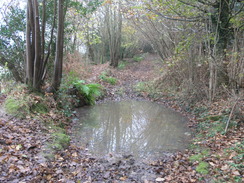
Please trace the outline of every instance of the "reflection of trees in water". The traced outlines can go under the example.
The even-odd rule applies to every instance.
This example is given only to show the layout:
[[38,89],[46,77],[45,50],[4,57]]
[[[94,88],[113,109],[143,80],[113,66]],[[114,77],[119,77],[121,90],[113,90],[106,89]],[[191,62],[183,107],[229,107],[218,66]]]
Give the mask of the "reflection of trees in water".
[[175,148],[179,145],[178,141],[184,133],[183,124],[179,123],[182,121],[182,116],[180,116],[176,113],[164,108],[159,105],[147,102],[134,102],[125,102],[104,104],[95,106],[88,114],[87,123],[93,121],[93,123],[99,122],[100,126],[99,128],[90,128],[82,132],[84,134],[91,137],[85,140],[88,140],[92,149],[97,152],[102,152],[106,153],[111,152],[146,152],[150,150],[163,149],[163,150]]

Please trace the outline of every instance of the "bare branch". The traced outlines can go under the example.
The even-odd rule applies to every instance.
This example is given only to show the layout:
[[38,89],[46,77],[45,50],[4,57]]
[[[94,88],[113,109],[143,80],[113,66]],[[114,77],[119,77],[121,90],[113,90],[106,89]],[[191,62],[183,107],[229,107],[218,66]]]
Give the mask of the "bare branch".
[[186,2],[182,0],[177,0],[180,2],[189,6],[195,7],[196,8],[201,11],[205,13],[206,13],[208,12],[204,9],[203,9],[196,5]]
[[180,18],[176,18],[170,17],[166,15],[163,14],[151,9],[147,9],[147,10],[152,12],[166,19],[171,20],[178,21],[193,22],[197,22],[202,21],[202,19],[199,15],[199,17],[189,18],[183,18],[185,19]]

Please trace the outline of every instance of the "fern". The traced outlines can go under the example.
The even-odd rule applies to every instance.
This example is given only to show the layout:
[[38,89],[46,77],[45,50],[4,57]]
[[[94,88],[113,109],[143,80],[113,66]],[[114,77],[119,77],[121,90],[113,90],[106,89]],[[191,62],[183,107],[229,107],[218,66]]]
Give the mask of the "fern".
[[83,84],[86,82],[82,80],[75,80],[77,81],[73,82],[73,86],[75,86],[78,91],[79,91],[79,93],[83,95],[86,102],[86,103],[91,105],[95,104],[96,97],[99,97],[101,94],[101,85],[93,83],[91,84]]
[[89,95],[91,91],[90,92],[90,88],[86,85],[81,85],[78,89],[80,93],[85,94],[87,97]]

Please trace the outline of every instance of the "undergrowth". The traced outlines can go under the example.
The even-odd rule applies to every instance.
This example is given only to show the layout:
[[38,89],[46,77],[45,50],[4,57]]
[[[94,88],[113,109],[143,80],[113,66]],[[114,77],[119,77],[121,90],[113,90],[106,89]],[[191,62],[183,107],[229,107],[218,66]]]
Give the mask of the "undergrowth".
[[107,76],[109,75],[105,72],[102,72],[100,76],[99,77],[102,81],[106,82],[112,85],[115,85],[117,83],[117,79],[111,76]]
[[69,117],[73,114],[73,111],[74,107],[79,107],[85,105],[94,105],[95,103],[96,98],[102,95],[102,86],[98,84],[94,83],[86,84],[84,80],[80,80],[78,76],[74,72],[70,72],[63,80],[58,95],[58,100],[59,106],[65,114]]
[[47,113],[49,110],[48,102],[44,96],[42,94],[38,93],[30,93],[26,85],[18,84],[16,87],[9,92],[4,104],[5,109],[7,113],[14,115],[15,117],[24,118],[28,116],[34,116]]
[[125,61],[121,61],[120,63],[119,61],[118,68],[120,70],[126,69],[125,68],[127,64],[127,62]]
[[133,61],[138,62],[142,61],[145,57],[145,54],[139,54],[137,55],[136,55],[133,57]]

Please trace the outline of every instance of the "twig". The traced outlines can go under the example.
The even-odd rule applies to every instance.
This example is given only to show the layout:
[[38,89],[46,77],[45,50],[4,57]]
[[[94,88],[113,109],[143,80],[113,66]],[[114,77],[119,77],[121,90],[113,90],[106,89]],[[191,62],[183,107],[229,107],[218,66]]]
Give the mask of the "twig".
[[239,98],[238,98],[233,106],[230,114],[228,120],[226,124],[225,131],[226,134],[231,118],[233,113],[236,105],[237,105]]

